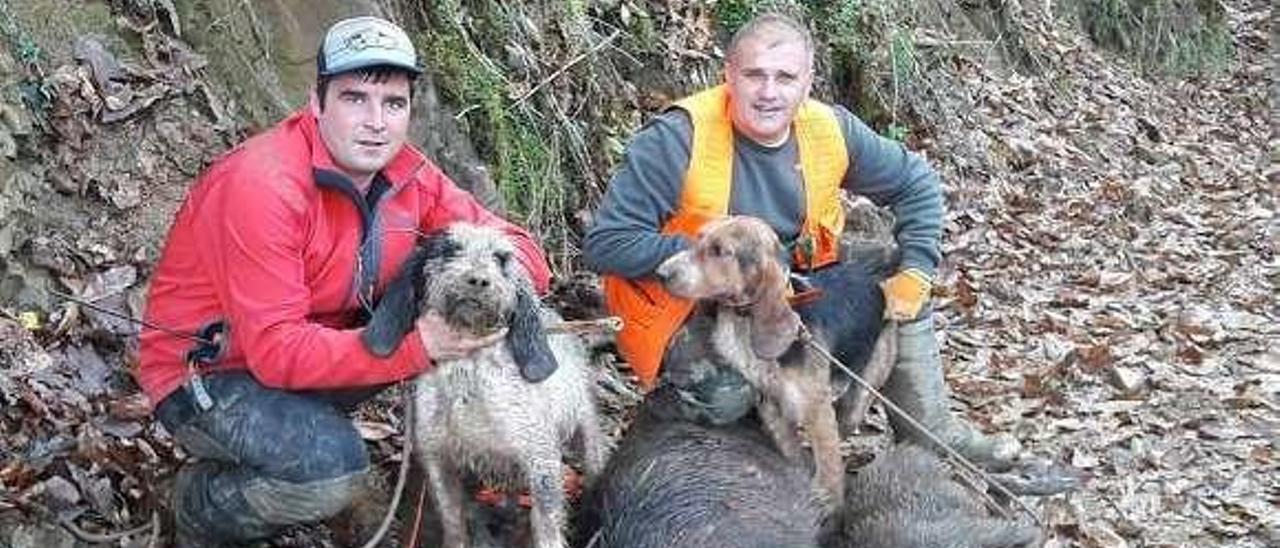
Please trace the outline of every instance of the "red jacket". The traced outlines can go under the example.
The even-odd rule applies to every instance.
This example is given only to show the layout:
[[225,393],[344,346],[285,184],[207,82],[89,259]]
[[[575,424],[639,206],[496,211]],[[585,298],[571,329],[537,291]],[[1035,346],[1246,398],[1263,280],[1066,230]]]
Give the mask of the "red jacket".
[[[380,294],[422,233],[459,220],[500,227],[514,240],[522,263],[540,293],[548,287],[550,274],[544,255],[528,233],[489,212],[452,182],[418,150],[407,144],[381,172],[391,186],[366,215],[365,204],[352,182],[338,171],[320,137],[314,115],[305,107],[267,132],[250,139],[215,162],[198,178],[177,214],[151,281],[145,317],[152,324],[192,334],[207,322],[227,321],[230,345],[213,367],[247,369],[266,386],[287,389],[318,389],[369,386],[398,381],[427,369],[430,360],[416,331],[408,335],[394,354],[382,360],[367,352],[359,339],[360,293],[361,265],[376,264],[375,294]],[[184,356],[194,343],[157,330],[145,329],[141,335],[141,360],[136,377],[153,404],[159,403],[188,379]]]

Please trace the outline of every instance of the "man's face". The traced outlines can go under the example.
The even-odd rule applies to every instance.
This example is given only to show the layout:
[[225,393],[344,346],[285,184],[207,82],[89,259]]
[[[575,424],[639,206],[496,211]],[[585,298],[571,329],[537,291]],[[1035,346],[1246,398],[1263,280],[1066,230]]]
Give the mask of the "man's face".
[[376,82],[371,78],[366,80],[358,71],[335,76],[327,86],[323,110],[317,113],[320,134],[336,165],[358,185],[364,188],[376,172],[385,167],[404,145],[410,121],[410,80],[406,74],[395,72],[388,74],[384,81]]
[[774,145],[786,136],[799,106],[809,95],[812,79],[811,57],[800,38],[774,32],[766,32],[759,35],[742,40],[726,65],[725,76],[731,100],[730,111],[735,128],[745,136],[761,144]]

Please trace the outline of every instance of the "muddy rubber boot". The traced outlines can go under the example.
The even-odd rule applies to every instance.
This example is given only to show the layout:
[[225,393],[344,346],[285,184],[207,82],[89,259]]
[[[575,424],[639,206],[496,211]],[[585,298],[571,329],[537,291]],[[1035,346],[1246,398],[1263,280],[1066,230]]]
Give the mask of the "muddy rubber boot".
[[[263,483],[254,472],[223,462],[208,460],[199,460],[182,465],[174,480],[173,500],[175,547],[184,548],[258,548],[271,546],[268,540],[282,526],[268,522],[245,496],[245,486],[249,485],[250,490]],[[300,497],[295,506],[306,507],[316,496]]]
[[217,464],[201,461],[182,465],[173,481],[170,502],[173,515],[173,547],[178,548],[218,548],[227,546],[218,541],[213,533],[201,529],[199,521],[190,509],[189,497],[195,481],[198,481],[198,477],[217,468]]
[[[1020,449],[1016,441],[1010,437],[988,437],[949,410],[950,396],[945,383],[939,351],[930,315],[927,311],[922,319],[900,324],[897,363],[883,390],[886,396],[924,426],[937,438],[979,466],[994,471],[1008,469],[1014,462]],[[909,423],[890,410],[889,417],[897,441],[914,443],[945,456],[944,452]]]

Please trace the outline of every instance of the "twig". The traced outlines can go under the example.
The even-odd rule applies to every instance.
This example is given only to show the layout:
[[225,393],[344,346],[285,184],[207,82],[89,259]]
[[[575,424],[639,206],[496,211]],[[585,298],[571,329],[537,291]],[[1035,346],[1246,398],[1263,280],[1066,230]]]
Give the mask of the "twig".
[[460,16],[453,18],[452,22],[466,47],[480,65],[506,84],[507,80],[503,73],[483,52],[470,38],[470,34],[463,22]]
[[[509,83],[506,77],[484,54],[471,40],[469,32],[459,17],[454,17],[451,21],[462,41],[471,55],[475,58],[479,65],[491,73],[505,85]],[[474,103],[464,108],[454,115],[454,119],[460,121],[471,111],[481,107],[481,103]]]
[[101,534],[87,532],[81,528],[70,519],[60,518],[56,522],[79,540],[93,544],[103,544],[112,543],[123,538],[139,535],[158,528],[159,518],[158,513],[153,511],[150,522],[130,529],[116,532]]
[[478,103],[474,103],[462,109],[458,113],[454,115],[454,119],[460,121],[470,112],[482,106]]
[[106,295],[90,300],[83,299],[78,297],[49,289],[49,293],[64,300],[87,307],[95,311],[123,321],[131,322],[148,328],[191,341],[212,346],[215,342],[196,335],[169,328],[140,319],[135,318],[95,304],[92,302],[111,295]]
[[914,39],[915,45],[923,47],[943,47],[966,46],[989,46],[994,43],[990,40],[945,40],[926,36]]
[[621,34],[621,30],[615,30],[610,36],[593,46],[591,49],[576,56],[564,65],[559,68],[532,88],[523,93],[515,99],[511,107],[514,108],[520,105],[543,87],[555,79],[582,60],[609,45]]
[[62,527],[78,540],[91,544],[102,544],[113,543],[121,539],[152,531],[153,540],[157,535],[154,531],[159,530],[159,514],[154,510],[148,523],[130,529],[107,533],[92,533],[84,530],[71,519],[58,516],[55,512],[43,505],[33,501],[5,498],[0,500],[0,506],[11,507],[35,516],[36,518],[53,522]]
[[[614,46],[612,49],[628,60],[636,67],[643,67],[644,63],[625,50]],[[619,32],[624,32],[626,31],[604,20],[597,17],[590,17],[593,24],[614,29]],[[634,38],[632,34],[627,33],[628,38]],[[662,46],[666,45],[660,42],[656,45]]]
[[160,521],[160,515],[156,512],[152,512],[152,522],[151,520],[152,529],[150,537],[146,546],[148,548],[158,548],[160,545],[160,536],[161,532]]
[[268,62],[272,62],[272,56],[270,44],[265,37],[265,33],[260,22],[252,3],[247,0],[241,0],[241,7],[246,11],[249,19],[252,33],[262,49],[264,59]]
[[623,326],[623,322],[621,318],[616,316],[590,320],[572,320],[546,326],[545,330],[550,333],[561,334],[573,334],[578,335],[599,332],[617,332],[621,330]]

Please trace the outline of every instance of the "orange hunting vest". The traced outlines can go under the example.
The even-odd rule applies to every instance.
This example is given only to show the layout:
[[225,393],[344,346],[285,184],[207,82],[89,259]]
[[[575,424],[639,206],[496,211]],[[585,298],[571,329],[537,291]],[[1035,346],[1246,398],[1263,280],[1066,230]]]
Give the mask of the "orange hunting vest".
[[[797,141],[806,198],[806,216],[793,259],[797,268],[808,269],[826,265],[838,260],[839,239],[845,220],[839,192],[849,161],[841,128],[831,106],[808,99],[799,109],[792,128]],[[680,234],[693,238],[707,221],[727,214],[730,198],[734,137],[726,88],[721,85],[680,100],[672,106],[686,110],[692,121],[693,131],[690,163],[686,173],[679,208],[661,230],[663,234]],[[693,302],[671,296],[655,278],[631,279],[606,274],[603,283],[607,308],[625,322],[617,338],[617,347],[645,389],[652,388],[657,378],[662,357],[671,338],[693,309]]]

